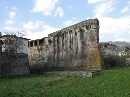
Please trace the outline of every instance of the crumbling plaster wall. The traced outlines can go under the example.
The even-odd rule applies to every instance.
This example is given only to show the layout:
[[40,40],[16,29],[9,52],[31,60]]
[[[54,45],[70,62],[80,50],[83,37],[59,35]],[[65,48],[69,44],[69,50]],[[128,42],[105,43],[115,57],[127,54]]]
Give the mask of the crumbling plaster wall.
[[[34,65],[38,67],[39,65],[44,67],[45,65],[50,68],[65,68],[84,67],[92,67],[101,68],[101,63],[96,61],[100,61],[100,57],[98,48],[99,38],[99,23],[98,19],[88,19],[90,20],[86,20],[79,23],[66,28],[60,30],[55,32],[48,35],[48,42],[44,38],[43,42],[46,41],[44,45],[43,44],[39,44],[39,40],[30,41],[29,44],[29,53],[30,67],[33,67]],[[40,46],[45,49],[39,49],[39,45]],[[47,58],[46,59],[42,59],[43,56]],[[35,42],[37,41],[37,45],[35,45]],[[40,52],[43,52],[41,55]],[[40,62],[39,60],[40,58]],[[36,56],[33,56],[34,55]]]

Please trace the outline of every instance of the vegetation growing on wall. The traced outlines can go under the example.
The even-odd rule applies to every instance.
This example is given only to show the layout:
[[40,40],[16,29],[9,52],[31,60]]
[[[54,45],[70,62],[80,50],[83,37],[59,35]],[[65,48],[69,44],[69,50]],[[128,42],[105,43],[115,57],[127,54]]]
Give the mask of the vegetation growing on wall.
[[[103,60],[100,53],[100,50],[98,50],[96,57],[96,59],[92,62],[91,58],[90,60],[89,58],[88,63],[90,63],[90,66],[94,68],[95,66],[95,70],[97,68],[103,69],[100,67],[102,67],[104,63],[103,64]],[[91,70],[91,69],[90,68],[90,70]]]

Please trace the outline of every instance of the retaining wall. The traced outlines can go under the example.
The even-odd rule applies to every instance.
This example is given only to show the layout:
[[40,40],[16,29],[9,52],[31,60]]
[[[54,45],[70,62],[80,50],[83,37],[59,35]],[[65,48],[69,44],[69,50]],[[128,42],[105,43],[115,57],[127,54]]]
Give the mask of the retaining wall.
[[20,75],[29,74],[30,72],[29,63],[28,59],[28,55],[26,54],[8,54],[3,52],[2,54],[1,52],[0,61],[0,73],[1,77],[12,76],[16,75]]

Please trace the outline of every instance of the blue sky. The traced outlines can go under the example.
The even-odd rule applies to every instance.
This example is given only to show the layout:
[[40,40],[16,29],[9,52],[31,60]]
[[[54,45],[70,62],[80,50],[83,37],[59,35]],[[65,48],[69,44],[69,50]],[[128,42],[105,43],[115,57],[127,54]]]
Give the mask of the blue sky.
[[23,31],[27,33],[26,37],[33,40],[33,39],[37,39],[45,37],[47,37],[48,34],[56,31],[76,23],[83,21],[87,19],[98,18],[100,22],[99,39],[100,42],[113,41],[130,41],[130,0],[0,0],[0,14],[1,12],[0,21],[0,32],[4,33],[5,32],[19,32]]

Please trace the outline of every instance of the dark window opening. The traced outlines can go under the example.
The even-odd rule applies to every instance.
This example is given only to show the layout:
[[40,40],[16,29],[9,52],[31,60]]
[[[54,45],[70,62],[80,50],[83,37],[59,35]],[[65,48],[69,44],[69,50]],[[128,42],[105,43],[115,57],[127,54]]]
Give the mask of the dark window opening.
[[89,28],[90,27],[86,26],[86,29],[89,30]]
[[34,46],[37,46],[37,41],[35,41],[34,44]]
[[52,42],[52,40],[50,39],[48,41],[50,45]]
[[30,42],[30,47],[33,47],[33,42]]
[[43,39],[39,40],[39,45],[42,45],[43,43]]

